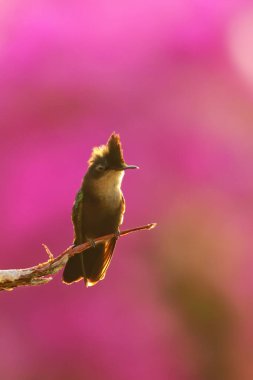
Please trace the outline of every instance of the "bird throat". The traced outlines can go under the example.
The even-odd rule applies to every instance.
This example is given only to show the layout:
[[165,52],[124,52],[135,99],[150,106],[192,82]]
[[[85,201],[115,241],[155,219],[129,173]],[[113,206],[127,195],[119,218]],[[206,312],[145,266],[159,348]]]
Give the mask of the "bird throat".
[[124,171],[118,171],[112,170],[107,172],[101,177],[97,179],[94,179],[93,186],[93,190],[99,200],[103,203],[105,207],[116,208],[118,207],[120,203],[122,198],[121,185],[124,174]]

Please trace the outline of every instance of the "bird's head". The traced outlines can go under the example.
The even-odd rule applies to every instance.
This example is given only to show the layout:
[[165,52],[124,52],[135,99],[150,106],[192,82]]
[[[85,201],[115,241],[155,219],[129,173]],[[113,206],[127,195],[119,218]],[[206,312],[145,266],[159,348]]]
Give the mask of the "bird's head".
[[106,145],[101,146],[93,148],[91,156],[88,162],[89,164],[89,172],[93,177],[98,179],[107,176],[113,176],[117,177],[122,178],[125,170],[130,169],[135,169],[139,167],[132,165],[127,165],[123,157],[123,152],[120,140],[120,136],[113,132]]

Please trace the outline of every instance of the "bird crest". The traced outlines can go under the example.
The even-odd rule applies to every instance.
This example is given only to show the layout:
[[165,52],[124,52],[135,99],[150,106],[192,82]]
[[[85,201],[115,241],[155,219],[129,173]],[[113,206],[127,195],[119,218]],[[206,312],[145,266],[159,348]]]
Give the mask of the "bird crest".
[[106,160],[110,166],[116,166],[121,165],[124,163],[123,152],[120,140],[120,136],[114,132],[113,132],[108,141],[106,145],[102,145],[98,147],[93,148],[91,156],[88,162],[89,166],[93,165],[94,163],[98,163],[103,160]]

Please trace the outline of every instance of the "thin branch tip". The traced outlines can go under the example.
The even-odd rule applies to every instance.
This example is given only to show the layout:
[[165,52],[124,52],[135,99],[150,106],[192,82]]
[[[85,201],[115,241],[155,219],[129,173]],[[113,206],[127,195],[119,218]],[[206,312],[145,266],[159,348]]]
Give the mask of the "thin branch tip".
[[53,254],[51,252],[47,246],[48,245],[46,245],[42,243],[42,245],[44,248],[46,252],[49,257],[49,259],[51,262],[54,258]]
[[150,223],[148,230],[149,228],[149,230],[154,228],[157,227],[157,223],[155,221],[154,223]]

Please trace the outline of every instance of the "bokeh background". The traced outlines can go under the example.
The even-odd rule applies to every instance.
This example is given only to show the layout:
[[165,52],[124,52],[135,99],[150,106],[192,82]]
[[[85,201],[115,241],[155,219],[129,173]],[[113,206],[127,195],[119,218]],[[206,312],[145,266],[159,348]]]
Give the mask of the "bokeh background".
[[1,0],[0,5],[0,151],[1,269],[32,266],[47,259],[40,243],[46,243],[56,255],[72,244],[71,208],[93,146],[105,143],[112,131],[120,132],[126,161],[140,166],[141,170],[126,173],[123,185],[127,206],[124,228],[132,227],[156,221],[159,225],[155,230],[134,234],[120,240],[105,280],[94,287],[86,290],[81,282],[70,286],[62,285],[60,273],[48,285],[31,288],[22,288],[0,294],[0,373],[2,379],[13,380],[53,379],[136,380],[249,380],[253,378],[253,252],[253,12],[252,2],[245,0],[161,0],[151,1],[135,0],[109,1]]

